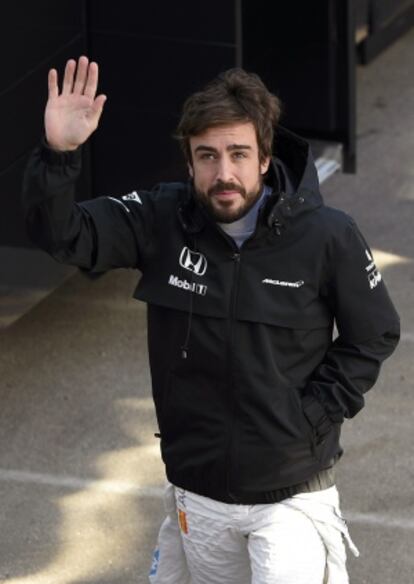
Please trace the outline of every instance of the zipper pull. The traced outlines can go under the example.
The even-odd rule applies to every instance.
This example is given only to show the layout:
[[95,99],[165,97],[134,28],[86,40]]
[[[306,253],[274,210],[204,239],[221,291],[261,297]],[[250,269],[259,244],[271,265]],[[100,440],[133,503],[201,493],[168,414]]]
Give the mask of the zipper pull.
[[272,224],[272,226],[275,231],[277,236],[280,236],[283,225],[277,218]]
[[238,263],[240,260],[240,253],[236,252],[232,254],[231,258],[234,262]]

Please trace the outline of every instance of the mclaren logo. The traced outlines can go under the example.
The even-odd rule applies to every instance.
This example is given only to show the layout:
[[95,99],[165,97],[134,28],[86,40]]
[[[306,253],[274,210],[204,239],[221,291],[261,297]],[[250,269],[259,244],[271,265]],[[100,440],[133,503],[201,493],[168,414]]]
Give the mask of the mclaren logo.
[[299,288],[303,286],[305,282],[303,280],[293,281],[286,281],[275,279],[271,279],[267,278],[261,281],[265,284],[270,284],[276,286],[286,287],[291,288]]
[[207,261],[204,255],[200,253],[192,251],[187,247],[184,247],[181,252],[179,260],[179,263],[181,267],[199,276],[203,276],[206,272],[207,268]]

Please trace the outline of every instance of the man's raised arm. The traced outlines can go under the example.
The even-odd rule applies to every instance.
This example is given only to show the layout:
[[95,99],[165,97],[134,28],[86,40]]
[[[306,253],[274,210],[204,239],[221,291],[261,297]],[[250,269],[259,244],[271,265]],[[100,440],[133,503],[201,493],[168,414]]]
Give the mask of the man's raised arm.
[[98,272],[118,267],[142,267],[142,252],[151,227],[150,206],[138,205],[112,197],[103,197],[78,204],[74,202],[75,186],[81,170],[81,147],[98,126],[106,98],[103,94],[96,96],[98,81],[98,65],[82,55],[77,62],[70,59],[66,65],[61,92],[59,93],[57,71],[51,68],[48,79],[49,95],[45,111],[45,141],[34,150],[28,161],[23,184],[23,202],[28,233],[32,241],[59,261]]

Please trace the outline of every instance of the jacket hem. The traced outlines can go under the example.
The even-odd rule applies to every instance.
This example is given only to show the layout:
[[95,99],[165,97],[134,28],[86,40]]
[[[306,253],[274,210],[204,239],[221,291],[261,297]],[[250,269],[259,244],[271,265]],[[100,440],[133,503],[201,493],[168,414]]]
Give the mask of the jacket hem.
[[307,480],[294,485],[263,492],[233,493],[227,492],[216,488],[212,488],[204,482],[202,483],[193,479],[185,478],[179,473],[168,473],[168,480],[175,486],[205,497],[218,501],[231,504],[270,504],[280,502],[300,493],[319,491],[332,487],[335,483],[335,475],[333,467],[319,471],[308,480]]

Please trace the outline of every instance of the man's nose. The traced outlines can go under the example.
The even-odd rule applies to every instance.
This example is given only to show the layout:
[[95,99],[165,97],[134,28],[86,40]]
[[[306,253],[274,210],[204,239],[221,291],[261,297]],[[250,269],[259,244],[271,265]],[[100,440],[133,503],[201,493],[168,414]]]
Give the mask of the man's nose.
[[233,171],[231,161],[227,157],[223,157],[218,161],[217,170],[217,174],[216,179],[225,182],[231,182],[233,178]]

